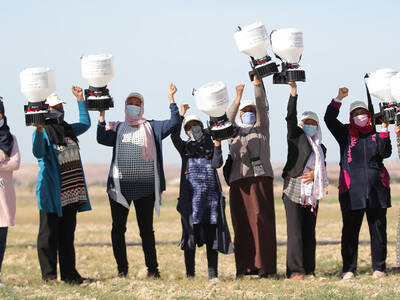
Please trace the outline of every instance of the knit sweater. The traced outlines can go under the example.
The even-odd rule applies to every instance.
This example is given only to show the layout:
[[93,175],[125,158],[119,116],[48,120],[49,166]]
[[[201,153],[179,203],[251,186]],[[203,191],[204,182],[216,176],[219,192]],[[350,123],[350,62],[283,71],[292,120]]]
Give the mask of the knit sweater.
[[[267,110],[265,92],[261,84],[255,86],[256,112],[256,123],[251,127],[239,127],[237,135],[229,140],[230,150],[233,159],[232,170],[230,176],[230,183],[240,179],[255,176],[251,162],[251,158],[259,157],[262,163],[265,172],[264,176],[273,177],[273,172],[270,160],[270,150],[269,113]],[[232,124],[237,126],[235,119],[240,105],[233,102],[227,113],[228,118]]]

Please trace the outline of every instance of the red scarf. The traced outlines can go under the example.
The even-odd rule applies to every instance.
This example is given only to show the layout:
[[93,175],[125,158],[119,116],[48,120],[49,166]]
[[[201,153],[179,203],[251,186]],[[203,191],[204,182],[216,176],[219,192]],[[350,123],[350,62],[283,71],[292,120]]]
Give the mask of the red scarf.
[[367,112],[369,119],[367,125],[363,127],[356,125],[353,119],[352,113],[350,113],[350,123],[348,129],[349,129],[349,133],[352,139],[357,140],[359,137],[360,133],[364,135],[368,134],[369,133],[374,130],[374,126],[370,123],[372,122],[372,117],[370,112],[368,110]]

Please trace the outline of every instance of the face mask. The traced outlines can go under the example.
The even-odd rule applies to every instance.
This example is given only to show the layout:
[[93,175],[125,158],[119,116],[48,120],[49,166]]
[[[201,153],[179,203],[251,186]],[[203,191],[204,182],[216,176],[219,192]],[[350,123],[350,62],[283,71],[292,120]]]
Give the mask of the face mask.
[[128,114],[132,116],[139,116],[141,111],[141,107],[140,106],[132,105],[127,105],[126,108]]
[[305,134],[309,137],[313,137],[317,132],[317,126],[313,125],[304,125],[303,130]]
[[4,119],[1,119],[0,122],[0,127],[3,127],[4,123]]
[[64,110],[60,110],[55,108],[53,108],[50,112],[52,116],[49,118],[54,119],[55,119],[60,123],[64,121]]
[[356,125],[360,127],[365,127],[367,124],[369,120],[369,116],[367,114],[363,114],[361,115],[360,115],[353,117],[353,120]]
[[195,126],[191,126],[190,131],[190,135],[192,139],[192,140],[197,141],[201,140],[201,139],[203,136],[203,131],[202,127],[198,125],[193,125]]
[[255,124],[256,120],[256,113],[254,112],[244,112],[241,117],[242,123],[245,125],[251,125]]

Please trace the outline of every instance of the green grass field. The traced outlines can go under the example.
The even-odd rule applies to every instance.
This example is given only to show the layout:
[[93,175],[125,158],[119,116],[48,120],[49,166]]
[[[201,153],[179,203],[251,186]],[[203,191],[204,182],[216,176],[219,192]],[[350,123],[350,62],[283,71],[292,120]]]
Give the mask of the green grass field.
[[[284,299],[288,298],[305,299],[362,299],[366,298],[389,299],[400,298],[400,274],[395,273],[396,253],[396,244],[389,244],[387,264],[389,269],[389,274],[386,278],[375,280],[371,278],[370,246],[364,244],[359,246],[359,274],[354,280],[343,282],[339,278],[341,267],[340,245],[331,245],[317,246],[317,262],[316,277],[297,281],[285,279],[286,246],[278,246],[278,277],[274,279],[261,279],[251,277],[235,281],[234,255],[219,255],[219,283],[213,284],[207,280],[207,266],[204,247],[197,251],[196,278],[193,282],[185,278],[183,252],[175,245],[157,245],[158,258],[162,280],[147,279],[142,250],[140,246],[127,247],[131,271],[127,279],[119,279],[111,246],[84,246],[76,247],[77,257],[77,268],[82,276],[94,278],[96,281],[86,286],[71,286],[60,282],[47,284],[42,281],[35,247],[12,247],[7,249],[3,265],[2,279],[4,286],[0,291],[0,299],[126,299]],[[79,214],[76,235],[76,242],[110,242],[111,217],[108,203],[98,191],[91,196],[93,211]],[[17,225],[9,230],[8,245],[32,244],[36,242],[38,226],[38,214],[35,198],[19,191],[16,223]],[[156,239],[172,241],[180,239],[181,231],[179,215],[176,211],[176,190],[165,194],[160,218],[156,216],[154,220]],[[341,222],[339,205],[334,198],[321,203],[317,224],[317,240],[340,240]],[[388,241],[396,241],[396,235],[400,200],[394,199],[392,208],[388,210]],[[286,225],[283,205],[280,199],[276,199],[277,240],[286,241]],[[133,211],[128,220],[127,241],[141,241]],[[368,228],[365,220],[360,236],[360,240],[369,240]],[[229,206],[226,212],[230,220]]]

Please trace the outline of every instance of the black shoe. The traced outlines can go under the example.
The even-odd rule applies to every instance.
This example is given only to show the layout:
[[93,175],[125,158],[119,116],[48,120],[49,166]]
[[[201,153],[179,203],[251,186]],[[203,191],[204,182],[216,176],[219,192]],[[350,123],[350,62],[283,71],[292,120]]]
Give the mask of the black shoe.
[[63,280],[64,282],[69,284],[74,285],[88,284],[95,281],[95,279],[88,278],[82,277],[77,277],[75,278],[67,279]]
[[57,282],[57,276],[50,276],[48,277],[42,277],[43,281],[47,283],[52,283]]
[[126,278],[128,273],[128,271],[123,271],[118,273],[118,277],[122,278]]
[[147,278],[161,279],[160,278],[160,271],[159,273],[158,269],[157,269],[153,271],[148,271],[147,274]]

